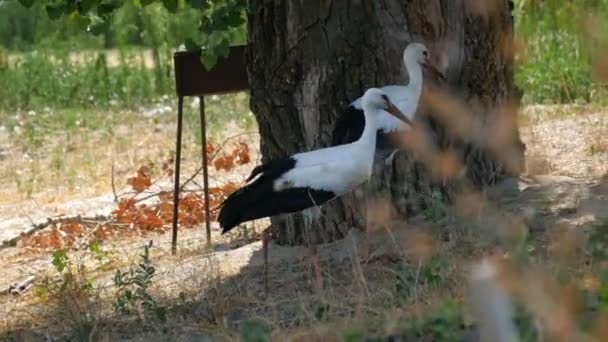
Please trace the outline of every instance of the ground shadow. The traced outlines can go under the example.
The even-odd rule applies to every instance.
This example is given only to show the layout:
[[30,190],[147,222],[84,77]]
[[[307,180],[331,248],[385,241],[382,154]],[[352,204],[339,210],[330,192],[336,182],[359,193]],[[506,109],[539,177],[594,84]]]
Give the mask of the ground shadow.
[[[396,222],[391,230],[379,230],[372,237],[372,259],[367,263],[361,263],[362,232],[353,232],[340,241],[322,246],[319,251],[324,272],[324,290],[320,293],[312,292],[309,281],[311,277],[305,248],[270,245],[267,292],[264,274],[264,255],[259,242],[230,250],[222,245],[213,253],[203,256],[199,254],[180,258],[165,268],[167,272],[158,286],[167,289],[159,294],[159,302],[167,308],[167,320],[162,322],[155,318],[110,316],[112,319],[99,319],[88,331],[87,339],[95,341],[125,340],[130,341],[203,341],[223,338],[227,340],[246,334],[265,336],[268,331],[301,331],[301,336],[315,337],[324,336],[343,338],[344,328],[334,330],[336,321],[354,322],[361,317],[369,321],[361,324],[382,324],[393,318],[398,322],[398,317],[387,317],[385,312],[402,312],[402,306],[411,303],[415,284],[405,277],[417,269],[402,256],[405,249],[423,224]],[[583,231],[604,215],[608,206],[608,179],[592,182],[583,182],[572,179],[548,176],[525,182],[511,180],[487,191],[487,195],[501,212],[526,220],[532,234],[543,237],[554,227],[566,224]],[[18,341],[79,340],[79,335],[52,335],[49,328],[13,330],[0,335],[0,341]],[[442,281],[443,296],[449,297],[461,295],[463,285],[447,275]],[[473,325],[461,326],[459,335],[468,341],[479,340]],[[434,230],[432,222],[426,222],[424,226]],[[391,337],[380,334],[379,340],[386,340]],[[455,271],[449,267],[439,272]]]

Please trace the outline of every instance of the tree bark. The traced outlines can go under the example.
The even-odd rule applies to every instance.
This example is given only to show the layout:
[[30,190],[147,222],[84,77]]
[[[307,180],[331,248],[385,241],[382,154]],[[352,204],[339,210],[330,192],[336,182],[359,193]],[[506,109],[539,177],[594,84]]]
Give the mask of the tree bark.
[[[354,0],[335,1],[325,0],[304,0],[282,1],[250,0],[248,14],[249,50],[247,60],[251,91],[251,108],[255,115],[260,129],[263,161],[328,146],[337,113],[370,87],[406,83],[405,68],[402,63],[403,49],[411,42],[422,42],[429,48],[434,64],[446,75],[447,83],[440,85],[442,95],[461,105],[468,121],[475,122],[467,132],[475,137],[459,136],[452,120],[457,114],[442,112],[443,97],[432,96],[437,90],[424,89],[425,100],[417,114],[424,132],[431,134],[437,151],[455,151],[460,162],[465,165],[468,183],[478,186],[494,183],[507,173],[518,173],[519,167],[505,168],[504,150],[520,160],[523,153],[514,118],[515,105],[507,107],[514,92],[512,59],[512,3],[507,0],[442,0],[376,1]],[[392,166],[374,176],[401,215],[406,216],[416,213],[428,206],[428,195],[438,191],[449,194],[450,182],[432,176],[432,166],[414,153],[405,151],[399,154]],[[362,227],[365,223],[364,197],[355,193],[324,206],[321,225],[310,238],[317,242],[327,242],[343,237],[351,227]],[[296,214],[272,219],[274,237],[281,243],[301,243],[304,239],[302,219]],[[502,127],[500,131],[508,131],[506,140],[515,141],[515,148],[501,146],[492,149],[482,137],[489,135],[487,127]]]

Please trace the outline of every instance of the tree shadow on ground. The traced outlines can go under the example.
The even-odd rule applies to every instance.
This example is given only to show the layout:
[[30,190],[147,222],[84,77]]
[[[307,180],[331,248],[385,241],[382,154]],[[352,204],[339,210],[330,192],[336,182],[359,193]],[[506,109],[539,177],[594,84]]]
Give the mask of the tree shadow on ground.
[[[93,320],[83,331],[88,334],[73,335],[78,327],[73,327],[67,334],[52,326],[53,320],[38,323],[45,328],[31,329],[24,327],[0,334],[0,341],[90,340],[95,341],[183,341],[230,340],[244,336],[271,336],[278,338],[288,331],[290,335],[308,339],[344,339],[347,333],[356,333],[351,326],[358,322],[362,331],[375,331],[374,335],[386,337],[387,326],[398,326],[408,310],[416,308],[420,303],[436,303],[439,299],[463,297],[464,289],[461,268],[454,265],[471,257],[464,252],[458,254],[460,233],[451,227],[440,227],[425,219],[394,223],[391,230],[380,229],[372,235],[372,260],[361,264],[362,233],[354,231],[341,241],[324,245],[319,249],[324,273],[324,290],[318,293],[312,292],[309,282],[311,275],[305,248],[269,245],[268,294],[265,290],[264,257],[260,241],[232,250],[222,249],[204,256],[192,255],[175,258],[170,264],[163,267],[164,275],[156,285],[159,305],[166,307],[167,319],[163,323],[155,317],[104,315],[111,318]],[[485,193],[502,214],[524,219],[532,235],[542,240],[556,227],[567,226],[583,232],[599,218],[606,215],[608,204],[608,178],[591,183],[550,176],[537,178],[524,186],[517,180],[509,180]],[[440,262],[428,269],[429,274],[423,273],[407,254],[418,234],[426,229],[439,231],[439,236],[448,238],[438,242],[436,248],[448,250]],[[468,341],[478,340],[470,325],[459,325],[456,333]],[[61,314],[52,312],[47,317]]]

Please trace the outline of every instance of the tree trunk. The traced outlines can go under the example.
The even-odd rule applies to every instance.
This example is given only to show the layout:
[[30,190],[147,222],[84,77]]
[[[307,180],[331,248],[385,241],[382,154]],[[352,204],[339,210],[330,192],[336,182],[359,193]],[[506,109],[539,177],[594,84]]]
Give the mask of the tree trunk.
[[[464,137],[454,133],[453,123],[454,113],[440,113],[445,102],[428,89],[424,90],[425,103],[417,114],[427,133],[432,133],[437,151],[456,151],[459,159],[466,166],[468,183],[480,186],[493,183],[507,173],[502,152],[509,150],[521,160],[522,148],[491,148],[482,137],[489,134],[486,128],[508,123],[506,138],[520,142],[511,106],[504,109],[513,94],[512,31],[511,0],[441,0],[379,1],[349,0],[339,1],[317,0],[272,1],[252,0],[249,4],[248,30],[249,34],[248,68],[251,89],[251,107],[259,124],[263,161],[328,146],[337,113],[370,87],[406,83],[405,68],[402,63],[403,49],[411,42],[422,42],[428,47],[434,63],[447,77],[447,84],[440,85],[455,104],[461,102],[468,120],[478,123],[466,127],[481,127],[481,130],[467,130],[476,137]],[[451,182],[431,176],[431,165],[411,151],[398,154],[392,167],[375,175],[379,184],[384,185],[394,206],[400,214],[406,216],[428,207],[428,195],[438,191],[447,193]],[[327,242],[342,237],[350,228],[363,226],[365,221],[363,197],[354,193],[324,206],[321,226],[311,238],[318,242]],[[297,214],[272,219],[274,236],[281,243],[302,243],[302,220]],[[512,173],[517,173],[517,167],[512,167]]]

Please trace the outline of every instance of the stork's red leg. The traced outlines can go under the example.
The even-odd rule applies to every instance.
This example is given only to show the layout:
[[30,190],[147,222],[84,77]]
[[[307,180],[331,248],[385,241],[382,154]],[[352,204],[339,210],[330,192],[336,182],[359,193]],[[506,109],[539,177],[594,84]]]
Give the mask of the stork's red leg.
[[365,262],[369,261],[370,257],[370,229],[370,222],[368,221],[365,228],[365,232],[363,248],[362,255]]
[[269,234],[267,228],[263,233],[263,245],[264,267],[264,287],[265,293],[267,296],[269,292],[268,285],[268,250]]
[[321,271],[318,254],[317,252],[317,248],[316,244],[311,243],[308,247],[312,267],[313,275],[313,281],[312,286],[314,290],[318,290],[322,289],[322,280]]

